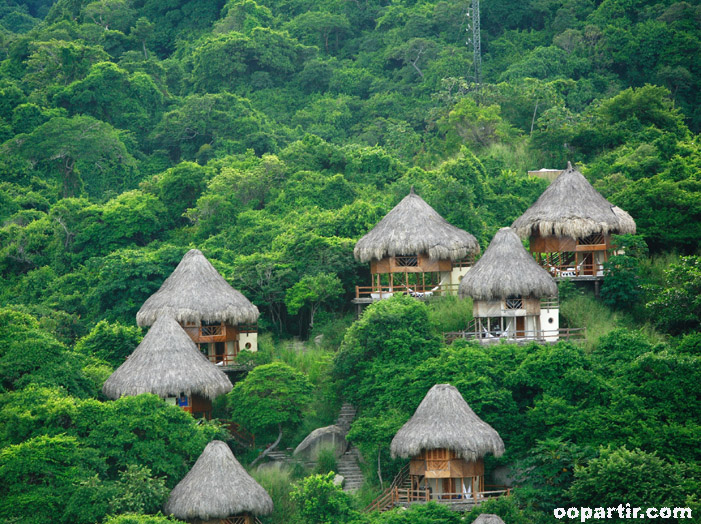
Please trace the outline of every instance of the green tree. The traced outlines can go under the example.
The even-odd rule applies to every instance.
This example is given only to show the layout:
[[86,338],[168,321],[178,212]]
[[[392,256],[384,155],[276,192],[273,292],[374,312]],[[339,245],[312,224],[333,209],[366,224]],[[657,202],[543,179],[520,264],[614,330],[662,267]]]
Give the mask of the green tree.
[[257,72],[264,72],[272,79],[283,78],[301,68],[302,57],[309,53],[309,49],[292,39],[288,34],[262,27],[255,27],[249,35],[235,32],[211,36],[205,39],[193,52],[193,74],[196,79],[196,88],[202,92],[218,92],[241,84],[242,79]]
[[106,191],[122,191],[134,186],[137,180],[136,162],[123,141],[125,136],[108,124],[87,116],[77,116],[72,118],[56,117],[41,125],[27,135],[20,135],[2,145],[0,149],[5,155],[15,155],[32,166],[34,171],[41,177],[54,178],[62,185],[62,197],[79,196],[84,190],[91,196],[101,197]]
[[249,100],[228,93],[189,95],[172,110],[165,113],[160,121],[149,137],[154,146],[167,150],[173,160],[177,162],[182,158],[186,160],[194,160],[201,147],[209,143],[215,151],[220,150],[229,153],[244,153],[248,148],[253,149],[259,154],[275,150],[276,146],[275,136],[266,117],[252,106]]
[[86,77],[73,83],[54,96],[54,104],[66,108],[73,114],[90,115],[117,128],[132,130],[141,140],[154,127],[160,118],[164,102],[164,97],[150,76],[142,72],[131,73],[110,62],[101,62],[92,66]]
[[234,31],[248,35],[256,27],[271,27],[273,23],[273,17],[272,13],[268,7],[259,4],[253,0],[228,0],[222,10],[221,17],[214,25],[214,33],[228,33]]
[[96,24],[107,30],[115,30],[126,34],[134,21],[135,12],[125,0],[98,0],[88,3],[81,11],[82,17],[85,22],[91,22]]
[[110,323],[106,320],[102,320],[93,327],[89,334],[79,340],[75,346],[76,352],[94,356],[103,359],[115,367],[121,365],[141,341],[141,330],[137,327],[124,325],[118,322]]
[[115,493],[110,501],[110,509],[112,514],[127,513],[157,513],[167,499],[169,491],[163,478],[153,477],[148,467],[131,464],[119,473],[119,479],[115,486]]
[[317,45],[324,50],[327,55],[330,51],[330,47],[329,43],[331,42],[334,52],[338,52],[342,38],[350,31],[350,25],[348,20],[345,15],[319,11],[307,11],[297,16],[288,23],[286,27],[294,36],[308,45]]
[[333,374],[340,386],[343,397],[361,409],[378,410],[413,402],[404,395],[397,397],[391,394],[385,395],[386,391],[396,392],[399,388],[398,381],[406,383],[416,367],[425,360],[439,353],[440,340],[429,320],[426,305],[411,297],[400,295],[373,304],[367,308],[361,318],[348,329],[334,363]]
[[149,58],[147,47],[147,43],[151,41],[153,36],[155,25],[149,21],[146,17],[141,17],[136,20],[136,22],[129,35],[136,40],[141,46],[144,58],[145,59]]
[[381,513],[371,520],[372,524],[457,524],[461,522],[461,515],[442,504],[431,501],[426,504],[416,504],[412,505],[406,510],[396,509],[392,511]]
[[144,394],[120,399],[101,405],[86,403],[74,423],[73,432],[83,436],[82,443],[97,450],[108,466],[107,477],[117,481],[120,472],[125,470],[130,464],[137,464],[150,469],[152,477],[166,477],[166,485],[171,489],[183,477],[210,440],[223,437],[222,431],[216,424],[200,423],[177,406],[168,405],[156,395]]
[[310,316],[310,330],[314,325],[314,318],[316,313],[322,304],[330,302],[336,299],[342,294],[343,290],[340,279],[335,274],[325,273],[318,274],[304,277],[287,291],[285,299],[285,303],[290,314],[295,315],[305,306],[309,308]]
[[29,55],[26,60],[26,73],[22,81],[29,87],[38,90],[47,90],[50,85],[67,85],[86,76],[92,64],[103,61],[109,58],[106,52],[98,46],[88,45],[80,41],[70,41],[54,39],[32,42],[28,51]]
[[645,304],[652,318],[658,327],[671,334],[676,335],[698,331],[701,317],[701,256],[681,257],[679,263],[673,264],[665,272],[665,285],[660,289],[650,289],[653,298]]
[[[448,133],[448,139],[456,143],[453,147],[459,147],[459,139],[463,140],[471,149],[483,148],[493,143],[507,140],[514,132],[507,123],[503,121],[500,115],[500,107],[496,104],[488,106],[479,106],[471,97],[465,97],[456,104],[449,114],[443,125]],[[456,133],[460,139],[455,138]]]
[[345,493],[340,486],[335,485],[333,481],[335,473],[331,472],[325,475],[314,475],[304,478],[299,485],[295,487],[291,493],[292,500],[296,502],[302,521],[306,524],[340,524],[348,522],[359,516],[352,508],[350,496]]
[[105,465],[94,449],[85,446],[75,437],[63,435],[52,436],[38,436],[20,444],[7,447],[0,451],[0,479],[5,491],[0,503],[0,517],[8,521],[16,520],[29,524],[45,522],[67,522],[62,518],[64,507],[75,491],[80,481],[104,470]]
[[569,500],[567,491],[574,480],[575,468],[584,466],[590,460],[596,456],[596,449],[588,446],[582,446],[569,441],[565,441],[560,438],[547,438],[539,442],[529,451],[528,456],[519,464],[523,471],[529,471],[528,477],[523,480],[523,492],[519,494],[532,505],[541,508],[550,513],[554,508],[566,506]]
[[117,250],[104,257],[90,259],[85,266],[85,271],[91,280],[90,289],[83,298],[86,307],[94,320],[105,319],[112,321],[118,321],[124,324],[131,324],[136,313],[149,296],[156,292],[180,261],[186,249],[165,244],[154,250],[138,249],[125,249]]
[[277,439],[254,462],[260,460],[279,444],[283,434],[283,428],[295,428],[301,421],[303,412],[311,398],[312,387],[306,376],[283,362],[275,362],[257,367],[249,373],[243,381],[237,383],[227,396],[233,419],[256,435],[260,443],[272,437],[277,429]]
[[154,177],[152,183],[156,194],[165,205],[168,217],[173,224],[184,225],[188,221],[182,216],[187,209],[195,207],[197,200],[204,191],[209,173],[207,169],[190,162],[182,162],[176,166]]
[[[569,492],[573,502],[579,505],[593,507],[616,507],[624,501],[632,507],[685,507],[684,492],[678,488],[683,482],[683,476],[678,466],[668,463],[654,454],[638,450],[602,448],[599,457],[592,460],[586,465],[575,469],[575,479]],[[640,522],[655,522],[650,519],[644,519]]]
[[604,264],[605,278],[602,286],[601,293],[602,300],[612,308],[629,310],[635,307],[642,291],[639,281],[640,262],[647,254],[647,246],[641,237],[633,235],[614,235],[612,242],[614,248],[618,254],[613,255]]
[[86,357],[70,351],[50,334],[40,328],[37,320],[33,317],[9,308],[0,309],[0,340],[4,341],[0,349],[0,392],[20,390],[30,385],[63,387],[72,394],[82,398],[94,394],[94,382],[81,371],[90,360]]

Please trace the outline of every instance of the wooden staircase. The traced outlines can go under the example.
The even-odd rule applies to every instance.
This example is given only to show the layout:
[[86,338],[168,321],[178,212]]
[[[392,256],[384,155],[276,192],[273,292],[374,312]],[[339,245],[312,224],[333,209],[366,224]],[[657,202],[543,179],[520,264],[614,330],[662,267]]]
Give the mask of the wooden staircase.
[[370,504],[364,509],[364,512],[378,511],[382,512],[390,510],[394,507],[397,501],[397,494],[399,490],[406,491],[411,490],[411,480],[409,474],[409,463],[402,468],[388,488]]
[[240,445],[251,448],[255,446],[255,436],[246,430],[238,424],[232,421],[223,422],[223,426],[227,429],[231,436],[234,441],[236,441]]

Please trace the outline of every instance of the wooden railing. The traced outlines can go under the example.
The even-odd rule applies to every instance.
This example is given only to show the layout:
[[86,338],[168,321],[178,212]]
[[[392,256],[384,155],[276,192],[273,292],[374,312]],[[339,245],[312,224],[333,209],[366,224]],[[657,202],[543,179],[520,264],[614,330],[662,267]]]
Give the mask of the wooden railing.
[[449,492],[439,493],[434,496],[426,489],[409,489],[395,488],[396,493],[395,502],[400,504],[414,502],[422,502],[432,500],[441,503],[479,503],[488,498],[510,495],[510,488],[502,487],[504,489],[476,492],[472,493],[458,492],[453,493]]
[[404,486],[409,480],[409,464],[407,464],[397,475],[390,486],[370,504],[364,510],[365,512],[376,511],[384,512],[398,504],[407,504],[417,502],[427,502],[431,500],[441,503],[471,503],[478,504],[487,498],[498,497],[510,494],[510,488],[504,486],[486,485],[487,490],[473,493],[442,493],[433,498],[429,489],[421,488],[417,489]]
[[248,447],[255,447],[255,435],[254,435],[246,430],[237,423],[232,421],[224,421],[223,424],[235,440],[241,444]]
[[510,488],[503,487],[503,489],[485,491],[470,493],[461,492],[449,493],[440,493],[433,496],[429,490],[425,489],[420,489],[404,488],[397,486],[391,486],[377,499],[365,509],[366,512],[373,511],[385,511],[397,505],[433,501],[444,504],[479,504],[486,499],[510,495]]
[[500,341],[510,342],[508,341],[524,342],[531,341],[542,342],[549,338],[556,336],[562,341],[581,341],[586,339],[586,327],[576,328],[562,328],[555,330],[525,331],[520,330],[505,335],[495,331],[491,332],[481,332],[475,331],[474,326],[466,331],[448,332],[443,333],[444,339],[448,345],[459,338],[470,340],[477,340],[483,343],[497,343]]
[[407,481],[409,477],[409,464],[406,464],[395,477],[392,483],[386,490],[364,509],[365,512],[376,511],[382,512],[391,507],[395,504],[397,495],[396,489]]
[[553,297],[545,297],[541,298],[540,302],[540,306],[541,310],[544,309],[559,309],[559,299],[558,295]]
[[223,355],[205,355],[209,360],[209,361],[218,366],[224,366],[222,367],[232,366],[235,362],[236,357],[238,353],[234,355],[225,354]]
[[568,278],[588,276],[603,276],[604,272],[603,264],[593,263],[580,263],[578,266],[573,263],[558,265],[549,264],[544,261],[541,261],[541,266],[549,272],[553,277],[560,278]]
[[433,296],[456,295],[460,284],[438,284],[440,285],[412,286],[399,285],[389,286],[356,286],[356,299],[365,298],[371,298],[374,300],[380,300],[389,298],[396,294],[405,294],[410,295],[416,298],[428,298]]
[[475,256],[473,255],[467,255],[466,257],[457,261],[453,261],[452,265],[454,269],[455,268],[460,268],[471,267],[474,265],[475,261]]

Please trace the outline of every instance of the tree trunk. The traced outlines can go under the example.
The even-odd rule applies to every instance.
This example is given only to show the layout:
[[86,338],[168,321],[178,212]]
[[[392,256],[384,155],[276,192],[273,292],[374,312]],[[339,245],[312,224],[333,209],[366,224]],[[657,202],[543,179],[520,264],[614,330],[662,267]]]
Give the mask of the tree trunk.
[[275,448],[276,448],[280,441],[282,436],[281,424],[278,424],[278,428],[279,432],[278,436],[275,442],[260,454],[254,461],[250,463],[249,467],[251,467],[264,458],[270,452]]
[[537,110],[539,103],[538,99],[535,106],[533,115],[530,130],[530,136],[532,136],[533,128],[534,128],[534,124],[536,117]]

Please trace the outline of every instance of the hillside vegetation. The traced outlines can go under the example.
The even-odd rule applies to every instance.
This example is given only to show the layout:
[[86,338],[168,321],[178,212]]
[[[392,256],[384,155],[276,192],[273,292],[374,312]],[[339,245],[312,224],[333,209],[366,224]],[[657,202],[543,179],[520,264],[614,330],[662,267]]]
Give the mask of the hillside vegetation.
[[[480,511],[499,513],[508,524],[551,522],[553,507],[615,505],[687,507],[701,513],[699,457],[701,272],[701,42],[699,2],[663,0],[481,0],[482,83],[475,83],[468,2],[449,0],[169,0],[1,0],[0,5],[0,461],[0,521],[11,523],[159,524],[172,521],[158,514],[170,489],[181,480],[210,440],[229,436],[216,422],[197,423],[187,414],[148,395],[106,402],[101,385],[142,340],[134,316],[191,247],[201,249],[223,276],[260,308],[260,352],[240,359],[299,378],[306,401],[284,414],[282,447],[297,445],[311,429],[332,423],[343,400],[360,409],[349,437],[365,456],[366,488],[353,498],[331,487],[330,478],[301,471],[256,474],[275,500],[277,511],[263,523],[454,523],[464,517],[430,506],[377,516],[358,512],[403,465],[389,457],[389,442],[434,383],[449,382],[458,388],[471,407],[502,435],[508,452],[486,468],[507,465],[524,474],[513,496],[490,503],[463,518],[469,524]],[[469,304],[456,300],[422,302],[398,298],[375,304],[356,322],[350,302],[357,285],[369,285],[369,267],[353,260],[354,245],[412,188],[449,222],[475,235],[484,251],[497,229],[512,224],[544,191],[547,181],[526,176],[527,169],[561,168],[575,162],[597,190],[636,219],[638,234],[617,239],[627,253],[613,260],[599,299],[567,283],[560,287],[562,324],[588,328],[586,344],[477,347],[460,341],[446,347],[440,333],[464,328],[471,316]],[[245,465],[278,436],[278,426],[256,421],[258,449],[234,448]],[[214,406],[223,420],[235,416],[240,388]],[[287,342],[293,336],[309,341],[302,352]]]

